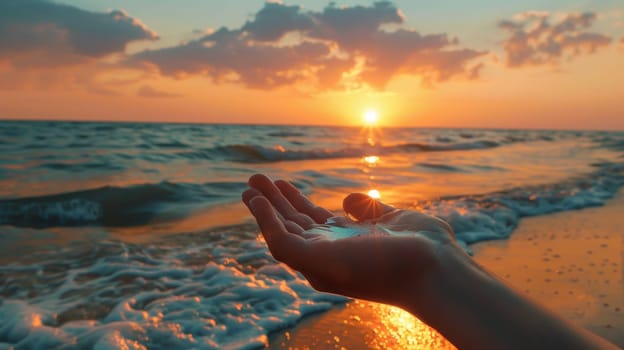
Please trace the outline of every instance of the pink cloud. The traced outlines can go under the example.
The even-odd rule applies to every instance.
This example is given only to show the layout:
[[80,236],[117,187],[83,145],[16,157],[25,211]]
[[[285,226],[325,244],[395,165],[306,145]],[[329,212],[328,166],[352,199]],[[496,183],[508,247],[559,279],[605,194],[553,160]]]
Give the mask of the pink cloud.
[[551,17],[548,13],[540,12],[526,12],[516,16],[516,20],[506,20],[499,22],[498,26],[508,34],[508,38],[503,43],[506,56],[506,63],[508,67],[516,67],[547,64],[559,64],[563,57],[574,57],[582,54],[591,53],[602,47],[610,45],[611,38],[602,34],[587,31],[593,24],[596,19],[596,14],[591,12],[566,14],[554,24],[551,24]]
[[[161,74],[177,77],[192,75],[204,75],[216,82],[236,82],[251,88],[269,89],[305,81],[318,89],[342,89],[348,86],[370,86],[382,89],[397,75],[419,75],[427,85],[457,77],[475,78],[481,66],[477,59],[487,53],[482,51],[458,47],[458,40],[445,34],[422,34],[404,27],[405,19],[400,10],[388,1],[379,1],[370,6],[338,7],[332,4],[320,11],[304,11],[301,7],[269,2],[238,29],[222,28],[197,39],[172,47],[141,52],[133,56],[128,62],[134,65],[155,67]],[[387,31],[387,25],[398,26],[394,31]]]

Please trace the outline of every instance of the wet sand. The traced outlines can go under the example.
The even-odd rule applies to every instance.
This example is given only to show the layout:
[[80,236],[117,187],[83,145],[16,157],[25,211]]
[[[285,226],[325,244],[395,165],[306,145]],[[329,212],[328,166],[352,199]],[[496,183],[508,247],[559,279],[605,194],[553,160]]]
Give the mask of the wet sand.
[[270,349],[442,349],[447,350],[456,349],[453,345],[433,329],[429,327],[410,314],[398,308],[376,303],[358,300],[354,300],[342,306],[318,315],[309,316],[292,329],[274,335],[269,339]]
[[[605,206],[524,219],[508,240],[484,242],[472,246],[477,261],[505,281],[551,310],[624,348],[624,293],[622,264],[624,259],[624,189]],[[397,348],[432,349],[455,349],[452,345],[434,330],[402,310],[384,305],[356,300],[324,313],[308,317],[293,328],[274,334],[270,337],[270,349],[384,349]]]
[[483,243],[473,246],[476,260],[516,288],[566,318],[582,326],[624,348],[624,287],[623,283],[624,191],[620,191],[616,198],[608,202],[606,206],[562,213],[523,220],[509,240]]

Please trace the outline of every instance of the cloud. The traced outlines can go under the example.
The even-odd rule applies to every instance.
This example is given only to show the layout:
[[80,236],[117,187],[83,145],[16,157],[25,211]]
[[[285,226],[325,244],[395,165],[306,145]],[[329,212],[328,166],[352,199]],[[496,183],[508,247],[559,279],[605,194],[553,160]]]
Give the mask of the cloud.
[[143,97],[154,97],[158,98],[169,97],[179,97],[180,95],[159,90],[152,87],[148,85],[142,85],[137,92],[137,95]]
[[233,31],[223,28],[216,32],[194,41],[175,47],[143,52],[135,56],[136,61],[155,63],[163,74],[181,77],[194,74],[205,74],[213,78],[215,82],[232,81],[243,81],[248,87],[267,88],[292,83],[311,74],[315,67],[323,65],[323,58],[329,54],[329,49],[326,45],[321,43],[305,42],[294,46],[280,47],[264,45],[250,45],[240,31]]
[[265,41],[274,41],[279,39],[287,33],[298,30],[303,31],[312,28],[314,24],[311,18],[300,11],[300,7],[295,5],[289,6],[278,3],[266,3],[264,7],[256,14],[254,20],[246,22],[242,29],[250,34],[254,40]]
[[141,40],[154,40],[158,38],[157,34],[148,28],[139,20],[120,10],[114,10],[106,13],[90,12],[68,5],[64,5],[42,0],[1,0],[0,5],[0,60],[7,60],[15,67],[21,68],[36,67],[53,67],[88,62],[116,53],[123,53],[128,43]]
[[510,36],[502,43],[506,54],[506,63],[508,67],[516,67],[547,64],[559,64],[562,58],[573,57],[586,53],[593,53],[598,49],[610,44],[611,38],[602,34],[587,31],[596,19],[596,14],[591,12],[579,13],[571,13],[563,15],[555,24],[551,24],[551,15],[546,12],[525,12],[515,16],[515,20],[503,20],[497,25]]
[[220,28],[201,37],[173,47],[144,51],[133,56],[128,62],[134,65],[155,67],[162,74],[179,78],[191,75],[204,75],[216,82],[237,82],[251,88],[268,89],[303,82],[317,89],[340,89],[370,86],[381,89],[385,87],[391,79],[399,75],[419,75],[425,84],[429,84],[457,77],[476,78],[481,66],[476,60],[487,52],[458,47],[458,40],[443,34],[422,34],[404,27],[405,18],[398,8],[388,1],[379,1],[370,6],[337,7],[333,3],[319,11],[305,11],[299,6],[270,2],[257,12],[253,18],[236,29]]

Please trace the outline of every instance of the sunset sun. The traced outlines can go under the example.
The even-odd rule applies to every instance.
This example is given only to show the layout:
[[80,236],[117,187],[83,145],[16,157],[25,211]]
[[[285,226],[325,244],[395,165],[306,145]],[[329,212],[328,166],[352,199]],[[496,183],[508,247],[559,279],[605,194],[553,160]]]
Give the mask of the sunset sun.
[[373,125],[377,124],[378,120],[378,115],[376,111],[371,109],[369,110],[367,110],[364,114],[364,121],[366,125]]

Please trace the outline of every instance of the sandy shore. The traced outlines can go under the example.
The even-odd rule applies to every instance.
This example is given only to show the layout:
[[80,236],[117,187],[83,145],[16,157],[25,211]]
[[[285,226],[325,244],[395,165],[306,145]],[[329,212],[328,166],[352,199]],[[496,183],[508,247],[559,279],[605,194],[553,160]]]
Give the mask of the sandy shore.
[[532,218],[524,220],[509,240],[483,243],[474,246],[475,259],[513,286],[552,310],[624,348],[624,287],[623,283],[624,191],[620,191],[619,195],[605,206]]
[[[598,334],[624,348],[624,288],[623,283],[624,191],[620,191],[616,198],[608,202],[606,206],[524,219],[509,240],[485,242],[473,246],[476,260],[508,283],[550,309]],[[308,317],[292,329],[275,334],[270,337],[270,349],[400,349],[455,349],[452,345],[434,330],[400,309],[378,304],[357,300],[324,313]]]

